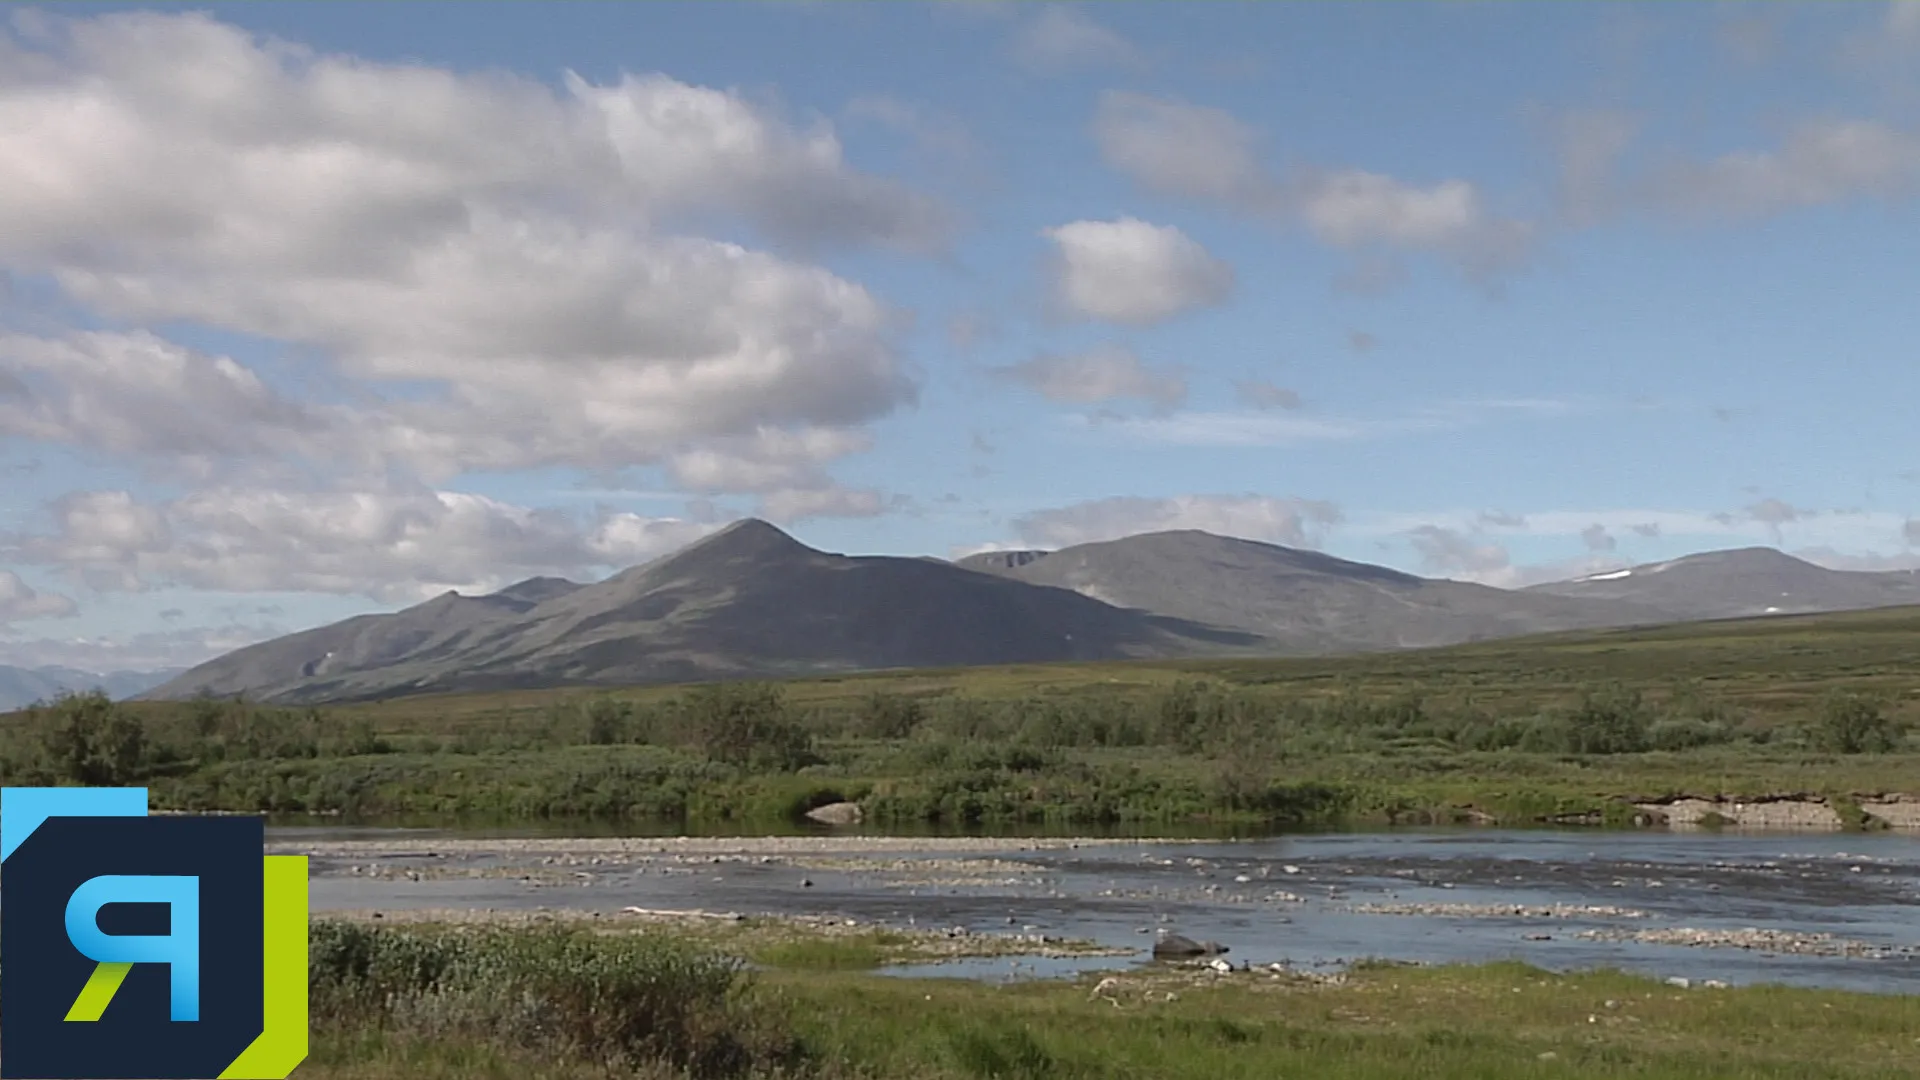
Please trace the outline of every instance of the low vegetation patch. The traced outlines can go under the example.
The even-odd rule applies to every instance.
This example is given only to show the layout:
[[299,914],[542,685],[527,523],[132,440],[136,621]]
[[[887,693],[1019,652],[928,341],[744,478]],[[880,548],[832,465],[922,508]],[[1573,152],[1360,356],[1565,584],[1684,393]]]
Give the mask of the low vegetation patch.
[[[579,928],[486,930],[317,923],[313,944],[314,1054],[300,1074],[322,1080],[385,1080],[390,1077],[647,1077],[934,1078],[1191,1078],[1301,1076],[1483,1080],[1569,1076],[1647,1080],[1876,1080],[1908,1077],[1920,1040],[1920,998],[1761,987],[1686,989],[1612,971],[1562,976],[1512,962],[1467,968],[1361,964],[1339,977],[1146,968],[1067,981],[996,985],[958,980],[905,979],[847,971],[837,960],[748,975],[741,961],[654,933],[595,933]],[[850,956],[836,943],[811,959]]]
[[890,829],[1229,829],[1380,821],[1633,824],[1634,804],[1679,796],[1747,798],[1800,790],[1843,800],[1910,789],[1920,770],[1920,678],[1908,660],[1920,622],[1911,612],[1867,613],[1817,619],[1694,625],[1341,659],[1031,666],[697,686],[459,695],[296,710],[226,700],[114,704],[98,694],[69,696],[0,720],[0,780],[10,784],[147,784],[162,808],[470,821],[593,820],[736,832],[799,829],[808,810],[833,801],[859,802],[866,825]]

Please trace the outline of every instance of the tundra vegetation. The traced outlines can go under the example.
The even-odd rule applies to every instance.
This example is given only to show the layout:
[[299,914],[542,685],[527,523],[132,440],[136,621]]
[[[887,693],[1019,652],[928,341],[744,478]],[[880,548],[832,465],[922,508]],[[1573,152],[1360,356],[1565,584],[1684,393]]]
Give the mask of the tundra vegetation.
[[653,931],[608,933],[576,928],[437,927],[318,922],[312,937],[313,1053],[298,1075],[323,1080],[478,1077],[603,1078],[1037,1078],[1321,1076],[1482,1080],[1559,1075],[1656,1080],[1733,1077],[1805,1080],[1908,1077],[1920,1043],[1920,998],[1763,987],[1706,990],[1611,972],[1561,975],[1515,963],[1430,968],[1364,963],[1335,981],[1268,973],[1159,972],[1006,985],[885,976],[820,961],[827,944],[795,952],[802,962],[790,968],[771,950],[746,958]]
[[1920,674],[1912,663],[1920,611],[1896,610],[1565,635],[1406,653],[1305,660],[1121,663],[883,673],[790,681],[624,689],[531,690],[291,708],[230,700],[112,703],[99,694],[72,695],[0,719],[0,778],[9,784],[147,784],[159,808],[343,815],[366,819],[618,821],[631,828],[780,831],[823,802],[860,801],[869,824],[900,829],[1116,828],[1139,832],[1383,821],[1492,820],[1516,824],[1574,816],[1625,823],[1635,800],[1804,793],[1846,804],[1857,796],[1911,791],[1920,772]]

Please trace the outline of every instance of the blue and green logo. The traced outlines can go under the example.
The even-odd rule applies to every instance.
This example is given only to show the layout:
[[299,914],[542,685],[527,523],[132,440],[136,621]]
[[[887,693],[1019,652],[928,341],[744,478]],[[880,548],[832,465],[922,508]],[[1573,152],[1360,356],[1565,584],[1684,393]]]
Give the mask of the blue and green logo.
[[308,877],[306,857],[265,856],[263,820],[256,817],[148,816],[145,788],[0,788],[0,1079],[282,1080],[306,1057],[308,1038]]

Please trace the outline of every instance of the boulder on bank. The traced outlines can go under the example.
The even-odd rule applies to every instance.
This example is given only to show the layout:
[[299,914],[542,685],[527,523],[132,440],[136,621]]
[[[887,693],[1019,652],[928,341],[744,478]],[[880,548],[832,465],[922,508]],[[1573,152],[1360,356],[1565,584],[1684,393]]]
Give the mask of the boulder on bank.
[[830,825],[852,825],[861,823],[863,816],[861,808],[857,803],[844,801],[824,805],[808,811],[805,816],[812,821]]
[[1166,934],[1156,941],[1152,950],[1153,957],[1157,959],[1180,959],[1219,955],[1229,951],[1227,947],[1212,941],[1197,941],[1179,934]]

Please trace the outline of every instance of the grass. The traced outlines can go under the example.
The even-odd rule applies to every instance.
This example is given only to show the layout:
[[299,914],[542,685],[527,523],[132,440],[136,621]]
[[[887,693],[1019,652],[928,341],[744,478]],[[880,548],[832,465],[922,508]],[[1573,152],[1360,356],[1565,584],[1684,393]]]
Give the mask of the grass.
[[1560,975],[1514,963],[1465,967],[1358,966],[1337,983],[1259,973],[1127,972],[1095,994],[1095,978],[1005,985],[878,976],[851,971],[845,942],[793,953],[798,968],[747,973],[738,963],[653,934],[613,935],[573,931],[455,931],[316,925],[314,976],[315,1053],[299,1074],[317,1080],[385,1080],[390,1077],[608,1077],[1127,1078],[1314,1077],[1491,1080],[1561,1076],[1645,1080],[1907,1078],[1920,1054],[1920,998],[1770,987],[1680,990],[1646,978],[1611,972]]
[[1415,652],[1312,659],[1041,665],[801,679],[773,686],[599,688],[420,697],[310,709],[275,709],[234,702],[112,703],[74,698],[0,719],[0,779],[7,783],[145,783],[160,807],[468,823],[620,821],[705,831],[784,831],[824,802],[860,801],[870,824],[897,830],[1122,829],[1135,832],[1450,821],[1631,823],[1634,800],[1803,793],[1828,799],[1852,826],[1871,827],[1859,800],[1884,792],[1910,792],[1920,771],[1920,742],[1905,733],[1920,719],[1920,673],[1910,662],[1920,608],[1558,635]]

